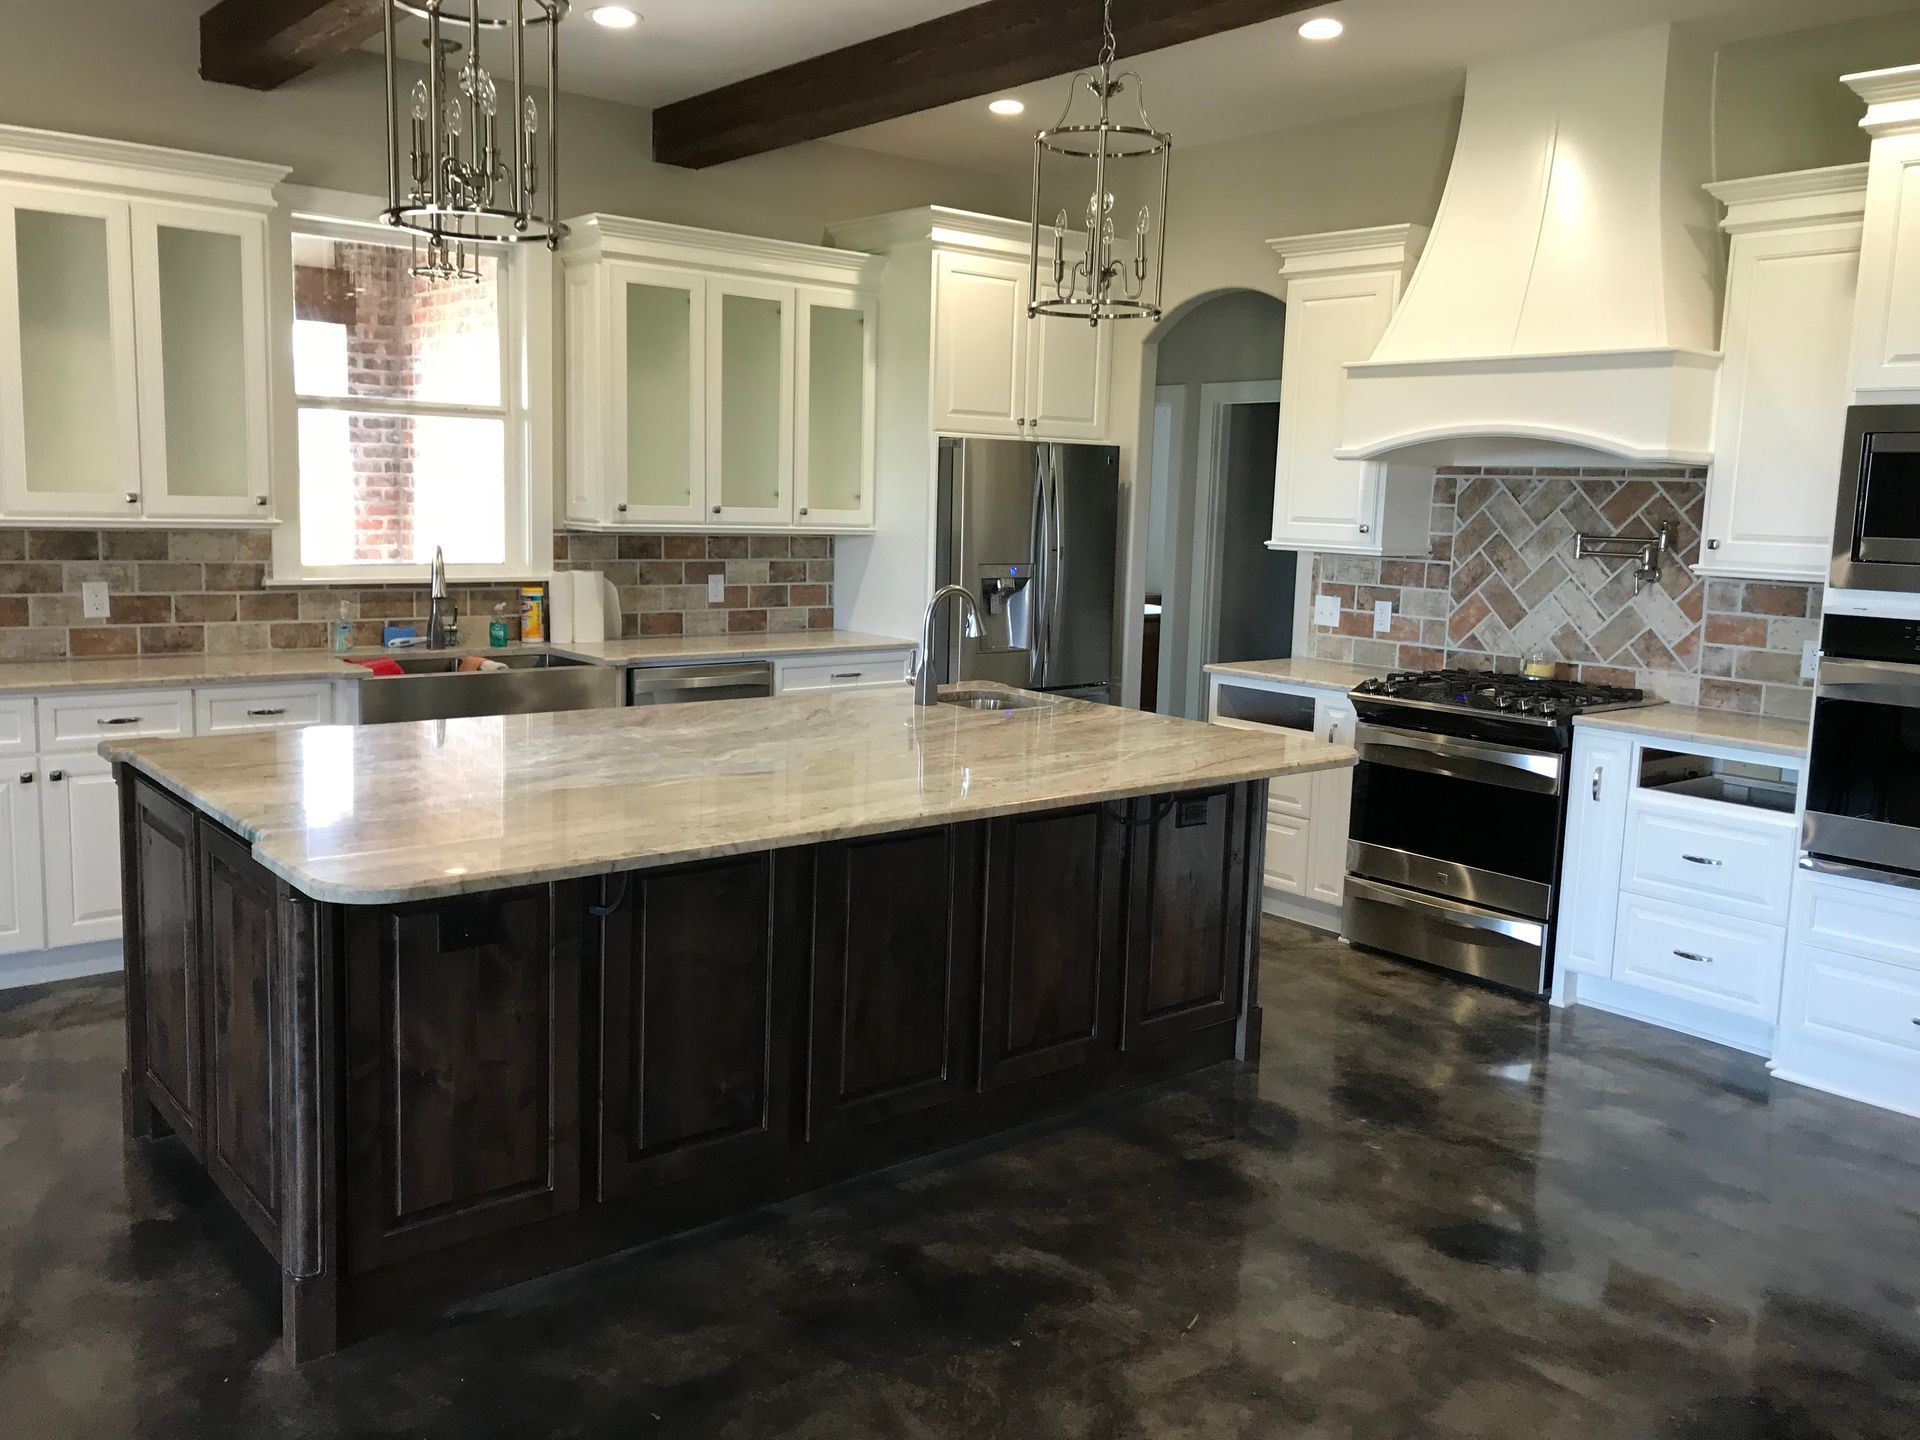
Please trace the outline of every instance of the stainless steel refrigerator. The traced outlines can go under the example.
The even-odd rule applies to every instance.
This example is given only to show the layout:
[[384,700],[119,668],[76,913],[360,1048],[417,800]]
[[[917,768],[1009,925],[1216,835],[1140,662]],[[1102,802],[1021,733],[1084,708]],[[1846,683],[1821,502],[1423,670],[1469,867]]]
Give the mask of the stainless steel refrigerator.
[[1113,704],[1119,675],[1115,631],[1119,507],[1118,452],[1114,447],[1003,440],[944,439],[940,442],[936,520],[936,582],[964,584],[975,596],[985,633],[977,639],[965,636],[957,606],[950,608],[947,630],[936,639],[935,660],[941,680],[986,680]]

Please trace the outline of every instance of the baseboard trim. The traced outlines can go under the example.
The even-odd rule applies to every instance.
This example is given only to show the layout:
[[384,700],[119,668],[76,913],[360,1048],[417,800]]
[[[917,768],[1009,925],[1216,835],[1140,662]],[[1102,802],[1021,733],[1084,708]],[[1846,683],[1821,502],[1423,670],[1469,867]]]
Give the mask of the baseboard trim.
[[0,991],[118,972],[123,966],[122,942],[113,940],[92,943],[55,950],[28,952],[0,958]]
[[1338,934],[1343,914],[1339,906],[1266,889],[1263,894],[1263,914],[1286,919],[1334,934]]
[[1565,998],[1554,1000],[1557,1005],[1585,1006],[1689,1035],[1763,1058],[1770,1058],[1774,1045],[1774,1027],[1764,1022],[1733,1015],[1721,1015],[1710,1008],[1668,998],[1642,988],[1595,975],[1566,975],[1566,988],[1561,992],[1557,973],[1555,990]]

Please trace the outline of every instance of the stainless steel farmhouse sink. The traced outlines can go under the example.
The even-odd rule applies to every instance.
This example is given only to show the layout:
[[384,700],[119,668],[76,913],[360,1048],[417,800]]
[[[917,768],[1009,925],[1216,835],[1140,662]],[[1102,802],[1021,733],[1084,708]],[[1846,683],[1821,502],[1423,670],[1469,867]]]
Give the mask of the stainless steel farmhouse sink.
[[460,655],[432,653],[391,656],[404,673],[398,676],[370,677],[360,684],[360,723],[375,724],[511,714],[526,714],[614,707],[620,704],[621,671],[547,653],[517,653],[488,657],[507,667],[504,671],[463,672],[458,669]]

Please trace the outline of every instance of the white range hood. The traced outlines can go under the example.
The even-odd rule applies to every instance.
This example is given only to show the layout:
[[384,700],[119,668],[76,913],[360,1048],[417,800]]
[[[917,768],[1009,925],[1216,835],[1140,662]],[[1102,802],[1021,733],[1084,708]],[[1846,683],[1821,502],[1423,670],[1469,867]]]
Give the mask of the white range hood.
[[1706,464],[1710,457],[1721,248],[1709,195],[1711,56],[1664,24],[1476,67],[1469,72],[1456,153],[1433,231],[1404,298],[1371,359],[1347,365],[1340,457],[1426,463]]

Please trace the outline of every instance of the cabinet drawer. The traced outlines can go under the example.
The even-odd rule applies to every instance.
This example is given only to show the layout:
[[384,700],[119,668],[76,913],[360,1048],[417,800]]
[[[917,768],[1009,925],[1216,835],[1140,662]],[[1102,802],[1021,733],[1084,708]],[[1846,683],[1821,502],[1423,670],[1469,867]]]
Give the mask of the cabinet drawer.
[[1640,893],[1776,924],[1787,921],[1796,835],[1790,818],[1782,816],[1741,814],[1732,806],[1718,807],[1735,813],[1700,816],[1697,805],[1680,806],[1639,798],[1630,812],[1623,885]]
[[1785,937],[1783,929],[1627,894],[1621,897],[1612,978],[1769,1023],[1777,1016]]
[[1311,854],[1310,831],[1306,821],[1270,817],[1266,830],[1264,878],[1267,889],[1303,896],[1308,893]]
[[37,737],[35,726],[35,701],[29,697],[0,699],[0,755],[21,755],[34,753]]
[[834,659],[781,664],[779,668],[779,688],[781,693],[838,688],[864,688],[903,683],[906,668],[904,654],[886,655],[855,655]]
[[291,728],[328,723],[332,720],[332,692],[326,684],[290,684],[282,685],[207,688],[195,691],[195,734],[204,735]]
[[1920,1063],[1920,972],[1811,945],[1797,945],[1795,963],[1804,995],[1805,1025],[1838,1033],[1847,1041],[1867,1040],[1895,1046]]
[[1311,815],[1315,773],[1305,773],[1275,777],[1269,783],[1269,814],[1276,818],[1285,817],[1305,819]]
[[41,752],[92,752],[103,740],[192,735],[192,693],[187,690],[153,689],[111,693],[91,692],[41,697],[38,716]]
[[1876,882],[1812,875],[1802,871],[1801,901],[1795,912],[1795,943],[1804,942],[1920,971],[1920,891]]

